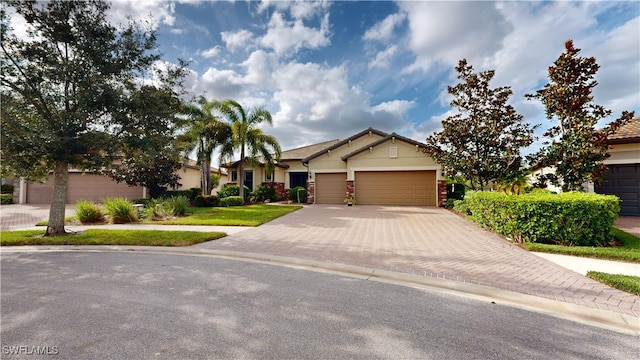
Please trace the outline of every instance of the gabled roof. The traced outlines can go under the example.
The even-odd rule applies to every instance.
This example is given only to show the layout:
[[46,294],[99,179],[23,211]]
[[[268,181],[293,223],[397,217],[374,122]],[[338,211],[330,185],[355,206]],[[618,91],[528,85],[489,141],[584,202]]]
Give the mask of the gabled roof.
[[410,144],[423,149],[426,149],[426,144],[421,143],[416,141],[397,134],[395,133],[389,134],[378,140],[352,152],[340,158],[344,161],[347,161],[351,157],[361,153],[386,142],[390,140],[396,139]]
[[288,160],[300,160],[311,155],[312,155],[329,147],[340,141],[340,139],[333,139],[335,140],[326,141],[321,143],[309,145],[281,152],[281,161]]
[[340,147],[348,143],[367,134],[371,133],[376,134],[383,137],[390,135],[379,130],[373,129],[371,127],[358,133],[346,139],[337,142],[332,145],[317,152],[307,157],[302,159],[302,162],[306,164],[311,160],[320,156],[330,151]]
[[614,144],[629,143],[640,142],[640,117],[635,117],[628,122],[624,125],[619,128],[615,133],[608,136],[609,143]]
[[[228,163],[222,164],[221,167],[228,168],[235,168],[239,166],[240,162],[240,160],[236,160],[236,161]],[[288,164],[284,164],[280,162],[276,162],[274,165],[278,167],[286,169],[290,167]],[[262,167],[266,166],[266,164],[263,159],[258,159],[257,162],[260,167]]]

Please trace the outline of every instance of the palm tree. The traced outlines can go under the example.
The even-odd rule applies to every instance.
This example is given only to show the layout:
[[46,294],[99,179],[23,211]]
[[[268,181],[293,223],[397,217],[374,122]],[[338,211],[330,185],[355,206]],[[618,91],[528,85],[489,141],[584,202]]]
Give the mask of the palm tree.
[[234,100],[226,100],[222,101],[214,101],[212,105],[216,109],[227,118],[232,130],[232,148],[240,150],[239,177],[239,188],[240,196],[244,198],[244,165],[245,161],[253,165],[257,163],[259,157],[263,158],[267,167],[267,171],[273,171],[275,162],[280,159],[281,149],[277,139],[273,136],[266,134],[257,126],[264,122],[272,125],[272,115],[263,107],[254,108],[248,114],[241,105]]
[[181,145],[183,153],[186,155],[196,150],[198,161],[201,165],[202,188],[204,194],[210,194],[212,189],[211,184],[211,159],[216,148],[220,146],[220,161],[234,152],[231,141],[232,137],[232,131],[231,126],[213,115],[211,111],[214,107],[214,102],[209,102],[202,96],[193,104],[185,105],[182,112],[189,117],[187,131],[178,137],[178,141]]

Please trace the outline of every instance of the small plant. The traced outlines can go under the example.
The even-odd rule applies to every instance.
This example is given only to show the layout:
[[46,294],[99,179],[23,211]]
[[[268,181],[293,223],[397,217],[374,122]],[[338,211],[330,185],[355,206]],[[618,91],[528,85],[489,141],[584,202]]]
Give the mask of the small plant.
[[116,224],[121,224],[133,222],[137,222],[138,218],[134,207],[132,203],[127,200],[123,198],[107,198],[104,202],[106,208],[108,213],[111,217],[111,221]]
[[195,199],[194,203],[196,207],[215,207],[220,206],[220,199],[215,195],[198,195]]
[[240,206],[244,205],[244,200],[242,197],[238,196],[231,196],[220,199],[220,205],[224,207],[236,206]]
[[[239,196],[239,186],[237,185],[229,185],[221,189],[218,193],[218,197],[222,199],[227,197],[234,196]],[[244,191],[245,201],[248,201],[249,199],[250,194],[251,190],[246,186],[244,186]]]
[[76,202],[76,216],[82,224],[98,223],[104,221],[104,215],[100,207],[96,204],[92,202],[83,200]]
[[351,193],[347,192],[346,193],[346,197],[343,202],[349,206],[351,206],[355,204],[355,199],[353,195]]
[[8,184],[2,184],[0,187],[0,193],[5,194],[13,194],[14,190],[14,185]]
[[8,204],[12,204],[13,202],[13,194],[0,194],[0,204],[4,204],[2,205]]
[[306,189],[301,186],[297,186],[290,190],[290,199],[295,202],[300,203],[306,203],[307,195]]
[[275,189],[272,188],[267,186],[262,185],[258,187],[258,188],[252,197],[252,201],[255,202],[276,201],[277,197]]
[[166,211],[174,216],[183,216],[186,212],[187,209],[190,204],[188,198],[184,196],[175,196],[164,200],[162,203]]

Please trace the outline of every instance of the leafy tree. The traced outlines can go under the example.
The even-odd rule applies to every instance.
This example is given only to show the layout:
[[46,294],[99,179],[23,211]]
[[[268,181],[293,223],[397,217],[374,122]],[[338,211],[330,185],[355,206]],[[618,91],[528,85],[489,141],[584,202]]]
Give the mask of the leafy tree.
[[563,191],[584,190],[583,185],[586,181],[601,182],[606,169],[603,161],[610,156],[608,150],[607,137],[632,118],[635,113],[625,112],[616,120],[599,130],[595,128],[597,123],[610,115],[612,111],[593,103],[592,89],[598,84],[594,77],[599,68],[594,57],[578,57],[580,49],[575,48],[571,39],[565,42],[565,50],[548,70],[550,82],[534,94],[525,95],[530,99],[538,99],[545,105],[547,118],[557,120],[558,124],[550,128],[544,135],[549,139],[542,150],[531,157],[536,167],[551,166],[556,168],[555,175],[540,177],[541,182],[548,180],[556,186],[561,186]]
[[123,159],[121,165],[117,168],[111,170],[111,175],[117,182],[125,182],[130,185],[144,186],[148,188],[150,197],[155,199],[159,198],[166,189],[167,186],[179,186],[180,176],[176,173],[182,166],[179,157],[172,156],[170,148],[166,153],[159,152],[154,154],[139,150]]
[[233,155],[232,130],[230,125],[214,116],[211,111],[214,107],[214,102],[208,102],[204,97],[200,97],[195,104],[189,104],[184,107],[182,113],[188,116],[187,131],[178,138],[185,156],[195,150],[197,154],[198,161],[201,165],[201,174],[203,193],[210,194],[212,189],[218,184],[213,184],[211,170],[211,159],[216,148],[220,148],[220,163],[224,157]]
[[[257,126],[264,122],[272,125],[272,119],[271,115],[265,108],[261,107],[256,108],[247,113],[239,103],[233,100],[226,100],[222,101],[214,101],[212,106],[225,116],[231,125],[232,135],[231,143],[233,148],[240,150],[239,179],[244,180],[244,171],[245,161],[256,166],[259,156],[263,158],[267,167],[267,171],[273,171],[275,161],[280,160],[281,148],[276,138],[270,135],[266,134]],[[244,187],[240,186],[240,197],[244,196]]]
[[[133,21],[119,29],[105,21],[108,4],[99,0],[66,1],[54,0],[44,2],[14,0],[5,2],[0,12],[1,21],[0,94],[3,100],[2,113],[2,159],[15,175],[32,180],[42,180],[52,171],[54,186],[51,207],[46,235],[65,235],[64,215],[69,167],[87,170],[97,170],[110,165],[130,134],[126,129],[138,129],[145,126],[148,118],[130,109],[136,103],[131,97],[140,90],[140,80],[150,74],[160,55],[156,51],[156,35]],[[28,29],[26,38],[19,38],[9,26],[8,6],[14,9],[14,16],[21,16],[26,22]],[[154,78],[160,82],[175,78],[179,71],[168,71],[164,77]]]
[[454,87],[448,86],[448,93],[455,97],[450,104],[460,112],[442,121],[443,130],[426,138],[427,150],[444,168],[450,176],[463,176],[473,189],[487,187],[491,181],[502,181],[520,176],[522,159],[520,155],[520,149],[533,143],[533,132],[535,128],[523,122],[523,117],[507,102],[512,94],[510,87],[490,88],[489,83],[494,76],[495,70],[489,70],[478,73],[473,73],[473,67],[463,58],[455,69],[461,82]]

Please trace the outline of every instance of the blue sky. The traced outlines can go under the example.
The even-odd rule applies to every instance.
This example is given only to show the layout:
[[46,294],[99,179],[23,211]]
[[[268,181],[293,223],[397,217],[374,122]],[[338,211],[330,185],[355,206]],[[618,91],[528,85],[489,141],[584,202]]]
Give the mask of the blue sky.
[[612,120],[624,110],[640,111],[640,3],[636,1],[617,2],[611,1],[501,2],[483,1],[461,2],[406,1],[329,2],[323,1],[289,2],[282,1],[244,2],[182,0],[172,1],[114,0],[109,15],[112,22],[125,21],[127,16],[142,20],[151,17],[166,61],[175,63],[179,57],[189,60],[191,72],[186,82],[190,95],[204,94],[209,99],[235,99],[246,107],[264,106],[273,114],[274,125],[263,130],[276,136],[284,149],[337,138],[345,138],[370,126],[388,132],[394,131],[419,141],[441,128],[441,120],[452,114],[445,87],[456,84],[455,64],[464,57],[478,71],[489,69],[497,70],[492,86],[511,86],[514,92],[511,102],[528,123],[542,124],[539,135],[550,125],[539,102],[525,100],[523,95],[541,88],[546,82],[547,69],[564,49],[564,42],[571,37],[584,56],[595,56],[601,68],[597,76],[599,84],[595,92],[595,102],[613,110]]

